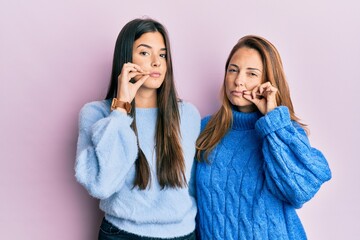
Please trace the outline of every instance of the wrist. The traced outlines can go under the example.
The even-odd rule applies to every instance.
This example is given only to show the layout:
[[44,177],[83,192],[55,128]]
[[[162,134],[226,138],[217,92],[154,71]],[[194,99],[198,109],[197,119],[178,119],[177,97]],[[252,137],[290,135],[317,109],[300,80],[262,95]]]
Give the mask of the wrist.
[[126,109],[118,107],[113,110],[114,111],[118,111],[125,114],[128,114],[126,110]]
[[111,111],[116,110],[118,110],[126,113],[130,113],[131,111],[132,106],[131,105],[128,101],[124,101],[117,98],[113,98],[111,105]]

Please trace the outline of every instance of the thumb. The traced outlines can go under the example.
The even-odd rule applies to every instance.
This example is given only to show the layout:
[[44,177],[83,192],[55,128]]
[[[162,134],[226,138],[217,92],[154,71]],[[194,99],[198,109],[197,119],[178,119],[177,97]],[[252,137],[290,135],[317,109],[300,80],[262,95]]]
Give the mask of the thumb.
[[266,103],[264,99],[265,98],[262,98],[254,97],[253,94],[245,94],[243,95],[244,99],[245,99],[249,101],[255,105],[258,109],[258,110],[264,114],[266,113],[264,113],[265,107],[265,103]]
[[148,79],[149,75],[145,75],[143,76],[137,81],[133,84],[133,85],[135,89],[136,92],[141,86],[141,84],[142,86],[144,82]]
[[249,101],[255,104],[255,101],[259,100],[257,98],[253,98],[253,94],[252,96],[251,92],[244,92],[243,95],[244,98]]

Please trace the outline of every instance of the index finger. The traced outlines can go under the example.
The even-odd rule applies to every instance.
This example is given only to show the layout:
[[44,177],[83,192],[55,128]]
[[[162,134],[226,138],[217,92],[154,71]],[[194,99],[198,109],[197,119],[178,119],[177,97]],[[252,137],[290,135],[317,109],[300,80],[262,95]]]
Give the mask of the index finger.
[[126,66],[128,68],[132,68],[139,72],[147,72],[145,71],[138,65],[134,63],[129,62],[123,65]]

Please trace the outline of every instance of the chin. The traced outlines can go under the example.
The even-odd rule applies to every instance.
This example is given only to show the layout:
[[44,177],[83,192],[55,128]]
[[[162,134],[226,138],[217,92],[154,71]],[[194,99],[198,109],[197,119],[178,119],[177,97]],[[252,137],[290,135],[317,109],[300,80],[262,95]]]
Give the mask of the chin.
[[157,84],[143,84],[142,86],[143,88],[152,89],[157,89],[161,87],[162,83],[161,84],[155,83]]
[[142,86],[146,88],[152,89],[156,89],[160,88],[163,82],[163,80],[157,79],[150,79],[146,80]]
[[249,101],[245,99],[241,98],[242,99],[238,98],[236,99],[231,99],[230,101],[234,106],[239,107],[244,107],[252,105],[253,104]]

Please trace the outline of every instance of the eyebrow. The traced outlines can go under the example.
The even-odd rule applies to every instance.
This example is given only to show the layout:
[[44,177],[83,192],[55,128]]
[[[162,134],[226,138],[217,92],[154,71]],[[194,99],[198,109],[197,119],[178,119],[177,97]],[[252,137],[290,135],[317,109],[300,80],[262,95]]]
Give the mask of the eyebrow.
[[[141,44],[137,46],[137,48],[141,47],[145,47],[151,49],[153,48],[149,45],[145,44]],[[164,48],[159,49],[162,50],[166,51],[168,49]]]
[[240,68],[235,64],[231,64],[230,62],[229,66],[232,66],[238,69]]
[[255,70],[261,72],[263,72],[259,69],[255,68],[246,68],[249,70]]
[[[235,64],[230,63],[229,66],[232,66],[238,69],[240,69],[239,66],[238,66]],[[261,72],[262,72],[260,69],[256,68],[246,68],[249,70],[255,70]]]

